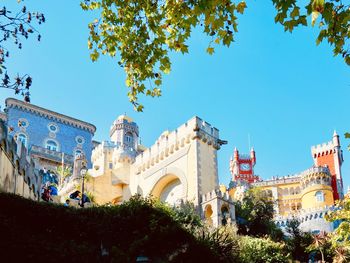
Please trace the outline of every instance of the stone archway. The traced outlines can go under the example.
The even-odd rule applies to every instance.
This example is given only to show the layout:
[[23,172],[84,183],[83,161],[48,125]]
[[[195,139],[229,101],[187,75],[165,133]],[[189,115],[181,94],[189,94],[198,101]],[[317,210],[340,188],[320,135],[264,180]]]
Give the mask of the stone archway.
[[159,200],[167,203],[173,205],[177,203],[182,199],[184,198],[184,186],[180,179],[180,178],[173,174],[168,174],[160,178],[154,186],[151,192],[151,195]]
[[205,207],[204,212],[204,217],[206,222],[209,226],[213,226],[213,218],[212,220],[213,211],[212,206],[209,204],[208,203]]

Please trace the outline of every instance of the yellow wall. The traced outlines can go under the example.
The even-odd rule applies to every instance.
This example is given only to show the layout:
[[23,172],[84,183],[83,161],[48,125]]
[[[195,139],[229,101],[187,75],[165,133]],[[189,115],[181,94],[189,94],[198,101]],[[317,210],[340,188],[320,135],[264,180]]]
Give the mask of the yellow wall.
[[[302,191],[302,203],[303,209],[307,209],[320,207],[329,206],[333,205],[334,203],[333,195],[331,186],[319,185],[313,185],[309,187],[308,187]],[[318,202],[316,199],[316,192],[317,192],[320,191],[324,194],[324,202]]]

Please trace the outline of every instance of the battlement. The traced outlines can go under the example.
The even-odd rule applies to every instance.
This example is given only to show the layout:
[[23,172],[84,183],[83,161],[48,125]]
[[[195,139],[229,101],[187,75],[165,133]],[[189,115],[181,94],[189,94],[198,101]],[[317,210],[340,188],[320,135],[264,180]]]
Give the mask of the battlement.
[[208,202],[216,198],[223,199],[221,200],[227,201],[232,203],[233,202],[228,192],[223,193],[221,190],[217,189],[215,190],[213,190],[207,193],[202,195],[201,198],[201,202],[203,203]]
[[141,153],[137,155],[135,162],[138,167],[138,172],[143,171],[173,153],[192,141],[190,140],[199,139],[216,149],[220,149],[219,134],[219,130],[208,123],[196,116],[191,119],[173,131],[169,132],[170,131],[163,132],[160,136],[152,146],[146,149]]
[[317,175],[321,173],[329,175],[329,171],[328,167],[324,166],[318,166],[316,167],[312,167],[298,174],[284,176],[282,177],[272,177],[272,179],[256,182],[255,181],[252,185],[256,187],[268,186],[282,184],[296,183],[301,181],[303,178],[307,178],[314,174]]
[[239,154],[238,158],[241,160],[251,160],[251,156],[248,154]]
[[280,177],[274,177],[271,179],[263,181],[256,182],[252,183],[252,186],[257,187],[270,186],[274,185],[278,185],[294,183],[300,182],[300,175],[298,174],[296,175],[291,175]]
[[308,178],[309,177],[313,175],[325,174],[330,175],[329,168],[326,166],[314,166],[300,173],[300,177]]
[[336,151],[334,150],[335,146],[333,142],[334,141],[329,141],[329,142],[321,144],[316,145],[311,147],[311,151],[313,158],[319,157],[325,155],[331,154]]
[[282,228],[286,227],[288,221],[295,219],[299,220],[300,224],[300,228],[304,231],[322,230],[328,232],[332,231],[332,223],[326,221],[324,218],[325,215],[336,208],[333,206],[326,206],[321,208],[314,208],[306,210],[303,209],[296,213],[290,214],[286,216],[275,216],[274,220],[277,226]]
[[135,156],[136,156],[137,153],[132,147],[128,147],[127,145],[120,145],[119,143],[115,143],[110,141],[102,141],[99,145],[98,144],[92,152],[92,160],[93,162],[97,160],[98,158],[103,157],[106,152],[108,152],[115,155],[115,153],[116,155],[124,157],[120,159],[124,159],[128,157],[132,157],[132,161]]

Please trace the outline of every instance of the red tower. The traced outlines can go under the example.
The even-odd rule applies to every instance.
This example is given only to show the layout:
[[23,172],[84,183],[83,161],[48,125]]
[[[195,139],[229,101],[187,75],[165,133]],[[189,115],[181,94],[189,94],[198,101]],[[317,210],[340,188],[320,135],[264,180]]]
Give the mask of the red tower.
[[254,149],[252,148],[250,152],[250,155],[240,155],[237,149],[235,147],[233,158],[231,158],[230,163],[230,171],[232,175],[232,181],[244,181],[250,183],[252,183],[260,180],[260,178],[259,177],[254,175],[254,167],[256,163],[256,157]]
[[330,142],[315,146],[312,147],[311,150],[315,166],[328,166],[329,169],[332,176],[332,182],[333,194],[334,200],[344,199],[343,184],[341,172],[341,168],[343,161],[343,157],[341,148],[338,134],[334,130],[333,138]]

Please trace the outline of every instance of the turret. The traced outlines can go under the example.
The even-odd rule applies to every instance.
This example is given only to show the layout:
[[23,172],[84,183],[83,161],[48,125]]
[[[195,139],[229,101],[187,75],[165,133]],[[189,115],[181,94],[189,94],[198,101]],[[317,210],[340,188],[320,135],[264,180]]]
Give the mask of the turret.
[[111,141],[112,141],[117,145],[125,149],[137,151],[137,148],[139,140],[139,130],[137,124],[129,117],[125,115],[121,115],[114,121],[111,127],[110,131],[110,135]]
[[252,162],[253,167],[256,163],[256,157],[254,148],[252,146],[250,153],[250,155]]
[[339,136],[335,130],[334,129],[333,138],[333,143],[334,147],[340,147],[340,145]]
[[334,131],[333,135],[332,140],[326,143],[320,145],[312,146],[311,150],[314,161],[315,166],[328,166],[330,173],[332,176],[332,186],[333,190],[334,200],[338,200],[344,197],[342,177],[341,167],[343,162],[342,150],[340,144],[339,135]]
[[239,158],[239,153],[236,147],[235,146],[234,153],[234,160],[238,160]]

